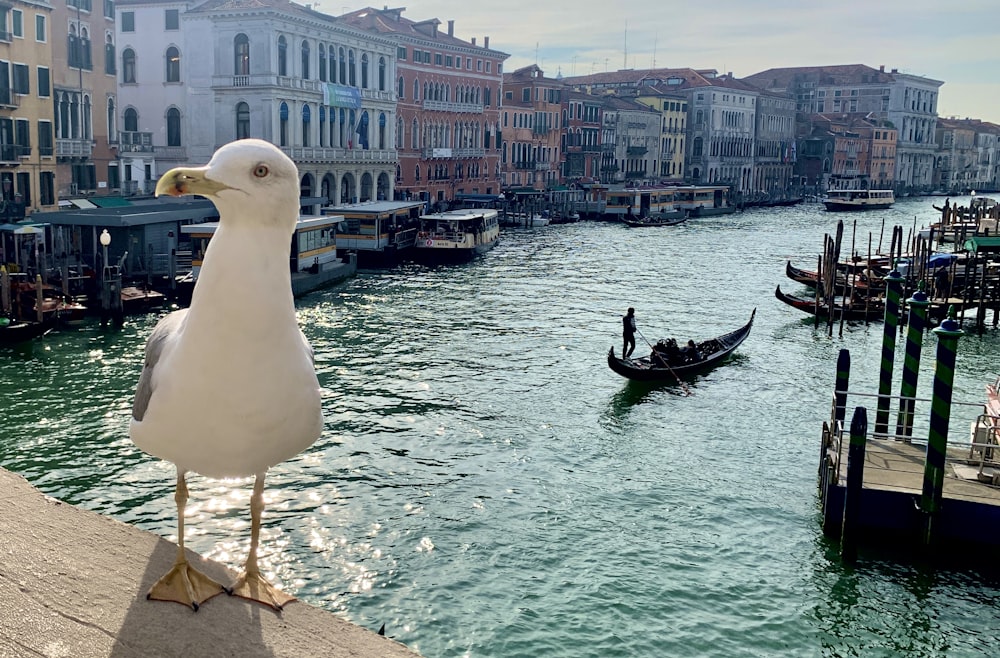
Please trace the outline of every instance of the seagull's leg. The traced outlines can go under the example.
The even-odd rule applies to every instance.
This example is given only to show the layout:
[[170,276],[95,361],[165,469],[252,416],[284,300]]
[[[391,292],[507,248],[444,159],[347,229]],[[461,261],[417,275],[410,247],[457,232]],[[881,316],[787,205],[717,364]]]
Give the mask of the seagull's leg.
[[147,595],[147,599],[177,602],[190,607],[197,611],[202,603],[223,591],[222,585],[190,566],[187,560],[184,545],[184,516],[188,493],[185,478],[185,472],[178,468],[175,496],[178,519],[178,553],[172,569],[154,584]]
[[285,604],[296,598],[276,588],[265,580],[259,571],[257,559],[257,550],[259,542],[261,519],[264,506],[263,493],[265,472],[257,473],[251,500],[251,514],[252,518],[251,535],[251,543],[244,573],[232,587],[230,594],[262,603],[280,611]]

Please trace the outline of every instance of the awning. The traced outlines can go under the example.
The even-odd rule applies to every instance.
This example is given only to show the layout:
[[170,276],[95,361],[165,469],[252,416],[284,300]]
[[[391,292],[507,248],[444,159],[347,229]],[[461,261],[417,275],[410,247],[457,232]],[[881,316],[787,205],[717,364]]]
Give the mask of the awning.
[[0,226],[0,230],[4,231],[8,231],[16,235],[20,235],[33,234],[40,235],[44,234],[43,224],[4,224]]
[[108,197],[92,197],[91,202],[97,206],[102,208],[132,206],[131,202],[121,197],[110,196]]
[[69,199],[70,204],[79,209],[92,209],[98,207],[93,203],[86,199]]
[[1000,251],[1000,237],[993,237],[978,236],[967,239],[964,244],[965,249],[976,253],[985,252],[996,252]]

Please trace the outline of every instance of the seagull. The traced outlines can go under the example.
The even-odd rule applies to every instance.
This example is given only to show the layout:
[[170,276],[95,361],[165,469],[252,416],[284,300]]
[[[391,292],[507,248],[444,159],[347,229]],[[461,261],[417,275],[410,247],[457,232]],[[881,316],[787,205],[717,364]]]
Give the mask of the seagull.
[[[175,464],[178,525],[178,554],[173,568],[152,586],[146,598],[178,602],[194,609],[222,591],[280,609],[295,598],[273,586],[260,573],[257,560],[266,470],[309,448],[322,433],[321,391],[314,367],[313,350],[297,324],[289,267],[290,247],[299,212],[299,180],[296,165],[277,147],[263,140],[243,139],[221,146],[205,167],[175,168],[160,177],[155,195],[201,195],[212,200],[220,215],[219,225],[207,248],[189,308],[172,312],[160,320],[146,342],[144,363],[137,385],[129,431],[130,439],[144,452]],[[244,572],[229,589],[189,565],[184,548],[184,515],[188,494],[185,475],[190,471],[211,478],[255,478],[251,504],[251,541]]]

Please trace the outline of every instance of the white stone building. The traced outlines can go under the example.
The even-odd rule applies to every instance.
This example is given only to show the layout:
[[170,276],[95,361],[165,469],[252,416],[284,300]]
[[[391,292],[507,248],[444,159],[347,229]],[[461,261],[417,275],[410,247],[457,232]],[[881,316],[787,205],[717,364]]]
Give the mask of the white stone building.
[[130,186],[148,192],[161,174],[175,165],[205,163],[219,146],[238,138],[253,137],[268,140],[283,149],[300,167],[302,197],[319,196],[336,203],[392,198],[397,157],[395,147],[395,45],[386,38],[344,25],[340,20],[285,0],[209,0],[199,3],[158,0],[121,0],[118,4],[120,147],[124,181],[136,181]]

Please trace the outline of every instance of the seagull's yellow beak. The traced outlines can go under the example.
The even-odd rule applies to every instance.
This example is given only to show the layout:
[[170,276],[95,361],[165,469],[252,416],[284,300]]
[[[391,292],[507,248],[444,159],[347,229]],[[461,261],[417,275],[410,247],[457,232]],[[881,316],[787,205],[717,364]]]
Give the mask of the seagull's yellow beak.
[[158,180],[154,195],[158,197],[164,194],[173,196],[192,195],[210,196],[223,190],[230,189],[227,185],[206,177],[207,167],[192,168],[178,167],[168,171]]

